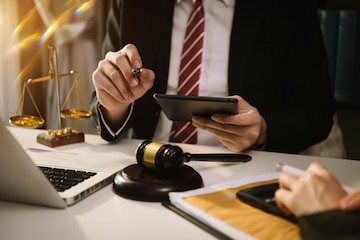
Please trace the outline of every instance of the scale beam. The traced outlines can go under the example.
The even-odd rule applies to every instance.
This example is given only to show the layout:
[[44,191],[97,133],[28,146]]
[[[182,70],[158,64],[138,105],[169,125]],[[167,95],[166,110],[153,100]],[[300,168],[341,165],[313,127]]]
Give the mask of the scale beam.
[[[28,128],[39,128],[43,126],[45,122],[40,112],[28,86],[32,84],[53,80],[56,80],[56,89],[58,104],[58,109],[59,125],[57,130],[50,130],[37,136],[37,142],[50,147],[55,147],[84,141],[84,133],[72,129],[68,127],[62,128],[61,123],[61,118],[70,119],[87,119],[92,115],[91,111],[83,110],[79,108],[71,108],[65,109],[65,106],[70,97],[70,95],[74,89],[76,89],[77,97],[80,93],[80,86],[78,76],[78,72],[74,71],[73,70],[67,73],[58,74],[58,68],[57,53],[55,48],[49,46],[49,75],[33,79],[29,79],[25,82],[24,82],[22,94],[19,106],[17,112],[18,115],[10,117],[9,120],[10,124],[14,126]],[[71,75],[75,77],[63,104],[60,104],[60,92],[59,79],[65,77],[71,77]],[[23,111],[24,99],[25,93],[28,94],[37,112],[38,116],[19,114],[19,110]]]

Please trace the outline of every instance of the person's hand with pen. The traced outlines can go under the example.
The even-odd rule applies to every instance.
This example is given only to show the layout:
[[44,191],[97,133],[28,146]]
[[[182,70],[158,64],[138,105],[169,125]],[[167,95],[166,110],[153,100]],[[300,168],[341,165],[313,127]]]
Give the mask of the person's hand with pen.
[[103,60],[100,61],[97,68],[93,74],[93,82],[100,105],[109,125],[114,126],[120,125],[128,113],[130,105],[136,100],[144,95],[153,85],[155,77],[155,73],[151,70],[143,67],[141,57],[136,47],[131,44],[129,44],[117,52],[108,52]]
[[276,191],[275,196],[278,206],[284,211],[289,214],[292,214],[298,217],[300,216],[338,209],[346,211],[351,211],[360,208],[360,188],[348,193],[335,176],[331,173],[322,165],[318,163],[312,163],[308,168],[305,174],[301,174],[291,173],[291,171],[283,171],[279,178],[279,182],[280,188]]

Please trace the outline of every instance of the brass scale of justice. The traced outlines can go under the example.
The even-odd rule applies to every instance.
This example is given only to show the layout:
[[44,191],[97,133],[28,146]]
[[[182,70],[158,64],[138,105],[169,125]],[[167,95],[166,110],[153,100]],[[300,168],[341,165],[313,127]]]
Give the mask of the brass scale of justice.
[[[91,111],[81,110],[80,107],[80,94],[82,98],[82,105],[85,106],[84,96],[82,95],[78,72],[72,70],[67,73],[58,74],[58,65],[57,52],[55,48],[49,45],[49,74],[50,75],[34,79],[28,79],[23,85],[22,93],[19,105],[17,111],[18,115],[10,117],[9,120],[10,124],[17,127],[30,128],[39,128],[43,126],[45,122],[44,118],[42,116],[30,90],[29,85],[38,83],[40,82],[53,80],[56,82],[57,106],[59,110],[58,119],[59,128],[56,130],[48,130],[44,133],[40,133],[37,137],[37,142],[50,147],[56,147],[80,142],[84,142],[84,133],[73,129],[69,127],[62,128],[62,118],[67,119],[73,119],[80,120],[89,118],[91,115]],[[60,102],[60,85],[59,80],[64,77],[72,78],[74,79],[66,96],[62,105]],[[29,115],[23,115],[24,98],[26,93],[28,94],[36,111],[39,116]],[[77,108],[72,108],[64,109],[75,88],[76,92],[77,102]]]

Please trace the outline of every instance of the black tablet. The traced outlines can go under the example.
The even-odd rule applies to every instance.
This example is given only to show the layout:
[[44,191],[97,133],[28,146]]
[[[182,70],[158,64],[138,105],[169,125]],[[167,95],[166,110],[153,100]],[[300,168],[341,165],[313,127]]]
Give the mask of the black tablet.
[[289,215],[284,212],[279,208],[277,206],[275,198],[275,192],[279,187],[279,183],[272,183],[255,187],[241,190],[237,192],[237,198],[246,203],[254,207],[262,210],[269,213],[280,217],[290,221],[297,224],[297,219],[293,215]]
[[237,114],[237,99],[232,98],[220,97],[196,96],[169,95],[167,94],[157,94],[157,93],[153,95],[156,100],[166,115],[168,119],[172,120],[181,121],[191,121],[192,115],[209,116],[215,113],[224,114]]

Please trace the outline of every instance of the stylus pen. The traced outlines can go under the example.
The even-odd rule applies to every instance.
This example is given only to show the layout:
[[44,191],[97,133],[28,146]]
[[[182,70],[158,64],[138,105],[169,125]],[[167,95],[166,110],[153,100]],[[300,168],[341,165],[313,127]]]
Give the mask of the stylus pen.
[[137,77],[139,77],[141,70],[141,68],[137,68],[139,69],[132,69],[132,74]]
[[[284,172],[292,175],[298,177],[303,177],[307,176],[307,173],[303,170],[296,168],[292,166],[287,165],[282,163],[278,163],[276,166],[276,170],[280,172]],[[342,185],[343,189],[347,192],[349,193],[349,192],[353,191],[353,188],[350,187],[345,185]]]
[[282,163],[278,163],[276,166],[276,170],[280,172],[284,172],[292,175],[296,177],[304,177],[308,174],[303,170],[299,169],[292,166],[286,165]]

